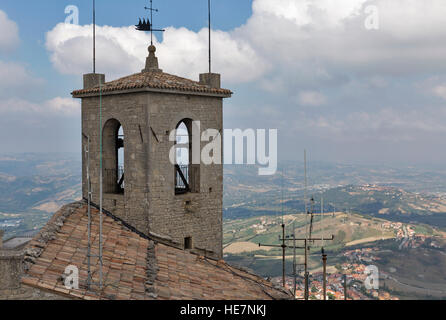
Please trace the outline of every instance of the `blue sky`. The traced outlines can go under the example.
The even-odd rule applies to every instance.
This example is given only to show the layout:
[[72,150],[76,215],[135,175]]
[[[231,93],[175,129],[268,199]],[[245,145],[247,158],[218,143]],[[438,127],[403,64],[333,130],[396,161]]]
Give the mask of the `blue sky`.
[[[222,74],[223,84],[235,92],[234,98],[225,101],[225,127],[230,128],[279,128],[279,151],[281,159],[300,159],[304,148],[317,160],[400,163],[446,163],[446,105],[446,2],[442,0],[411,1],[407,0],[276,0],[213,0],[213,38],[214,70]],[[71,98],[69,92],[81,86],[82,74],[91,71],[91,1],[46,1],[2,0],[0,7],[0,135],[12,137],[3,143],[3,152],[52,151],[75,151],[79,149],[80,123],[79,103]],[[157,53],[161,68],[167,72],[195,79],[207,69],[206,33],[207,13],[205,0],[155,0],[154,6],[160,9],[154,24],[167,29],[164,36],[157,35]],[[107,81],[142,70],[149,38],[147,34],[139,33],[130,26],[146,13],[143,8],[149,1],[97,0],[98,48],[98,72],[106,73]],[[66,5],[77,5],[80,14],[78,26],[64,24]]]
[[[68,97],[72,90],[81,86],[81,77],[70,75],[62,75],[53,68],[47,51],[45,47],[45,36],[47,32],[66,19],[65,7],[72,4],[79,8],[79,21],[81,25],[90,24],[92,20],[92,1],[82,0],[61,1],[57,0],[29,1],[3,0],[0,5],[0,9],[7,14],[9,19],[15,22],[19,29],[20,44],[11,52],[0,52],[0,61],[23,64],[31,75],[42,80],[45,84],[34,90],[24,88],[14,96],[18,98],[24,97],[37,103],[58,96]],[[36,128],[22,125],[21,131],[14,135],[17,140],[8,142],[4,147],[4,152],[37,151],[72,151],[78,147],[77,143],[79,127],[78,119],[61,123],[59,119],[53,119],[51,125],[60,130],[62,138],[58,139],[53,130],[41,130],[42,140],[51,141],[50,150],[45,150],[49,147],[31,139]],[[207,24],[207,1],[194,0],[189,2],[183,1],[155,1],[154,7],[159,9],[159,13],[155,15],[156,23],[161,27],[170,26],[185,27],[191,30],[199,30]],[[97,24],[118,27],[131,25],[136,23],[138,17],[147,14],[143,7],[149,5],[149,1],[96,0]],[[213,25],[222,30],[229,30],[242,24],[251,14],[251,1],[223,0],[213,0]],[[13,114],[10,118],[17,118]]]
[[[52,0],[33,1],[15,0],[1,0],[0,9],[7,13],[10,19],[18,23],[21,41],[20,47],[11,55],[0,55],[5,60],[18,61],[25,61],[29,66],[29,70],[38,76],[46,79],[51,85],[51,90],[39,93],[44,97],[48,98],[54,95],[53,91],[55,87],[60,90],[66,89],[71,90],[73,85],[80,86],[80,79],[75,80],[71,77],[61,77],[54,71],[48,58],[48,54],[45,48],[45,34],[59,23],[64,22],[67,16],[64,9],[69,5],[76,5],[79,9],[79,21],[81,25],[92,23],[92,0],[72,0],[68,1]],[[171,0],[169,1],[155,1],[154,6],[160,10],[155,16],[155,22],[162,27],[166,26],[185,27],[192,30],[197,31],[207,25],[207,1],[203,0],[181,1]],[[137,18],[147,13],[143,6],[149,6],[149,1],[139,0],[126,1],[110,0],[96,0],[96,17],[98,25],[108,25],[118,27],[136,24]],[[232,0],[214,0],[212,5],[214,10],[213,21],[214,27],[223,30],[230,30],[244,23],[251,14],[251,0],[242,1]]]

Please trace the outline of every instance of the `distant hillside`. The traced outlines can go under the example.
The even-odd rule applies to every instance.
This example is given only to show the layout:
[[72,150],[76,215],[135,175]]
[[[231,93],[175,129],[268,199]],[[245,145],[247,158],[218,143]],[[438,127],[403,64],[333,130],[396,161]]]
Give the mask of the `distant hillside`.
[[[441,169],[429,170],[409,167],[405,167],[396,169],[384,166],[380,168],[316,163],[309,166],[308,199],[314,196],[314,204],[316,212],[320,211],[322,195],[324,199],[324,207],[326,211],[340,210],[345,211],[351,211],[397,221],[426,223],[435,226],[446,228],[446,175]],[[287,213],[304,212],[304,188],[303,165],[296,163],[282,163],[283,169],[283,180],[281,170],[274,176],[261,177],[257,175],[257,167],[250,167],[230,166],[225,168],[224,217],[228,219],[233,219],[267,215],[273,215],[282,210],[281,199],[284,198],[284,209]]]
[[[321,272],[321,246],[323,246],[328,257],[327,273],[346,272],[342,265],[348,264],[348,268],[354,269],[359,267],[358,263],[366,265],[374,264],[379,266],[382,282],[392,294],[407,299],[446,298],[446,280],[444,274],[446,259],[446,232],[418,224],[404,224],[400,222],[392,222],[385,219],[344,212],[336,212],[328,215],[323,219],[315,217],[312,230],[312,236],[327,239],[334,235],[334,241],[317,241],[310,243],[311,249],[308,258],[310,273]],[[243,219],[224,220],[224,259],[233,264],[249,268],[266,277],[280,277],[282,270],[282,251],[280,247],[259,246],[259,244],[280,245],[279,237],[283,234],[281,226],[283,222],[288,236],[294,232],[298,238],[305,238],[309,221],[305,214],[288,214],[283,217],[279,215],[260,216]],[[286,269],[289,275],[292,269],[293,250],[289,249],[286,253]],[[304,253],[302,249],[296,249],[298,266],[304,262]],[[297,241],[298,245],[303,245],[302,241]]]
[[[326,211],[340,210],[345,211],[350,211],[377,217],[381,217],[392,220],[406,222],[413,222],[424,223],[439,227],[446,228],[446,200],[443,196],[425,195],[409,192],[397,188],[372,185],[366,185],[362,186],[347,186],[330,189],[322,193],[315,196],[315,206],[319,212],[321,195],[324,200]],[[302,209],[303,205],[302,201],[296,200],[286,201],[286,206],[295,209]]]
[[[345,211],[350,210],[354,212],[406,222],[416,221],[436,226],[446,227],[445,203],[446,195],[446,171],[441,168],[426,168],[353,165],[310,162],[308,166],[308,194],[315,196],[315,210],[320,211],[320,196],[324,193],[325,203],[325,210],[330,211],[334,208]],[[43,154],[29,154],[0,155],[0,228],[14,232],[40,226],[62,205],[81,198],[81,161],[79,153]],[[225,166],[224,185],[224,219],[234,219],[276,214],[281,211],[282,185],[285,213],[304,212],[303,198],[304,192],[303,162],[281,162],[277,174],[272,176],[259,176],[257,166]],[[382,186],[375,190],[362,190],[360,185],[374,184]]]
[[81,197],[81,163],[79,154],[20,154],[18,155],[7,155],[0,156],[0,228],[6,231],[6,237],[21,233],[33,232],[43,226],[47,221],[62,205],[72,202]]

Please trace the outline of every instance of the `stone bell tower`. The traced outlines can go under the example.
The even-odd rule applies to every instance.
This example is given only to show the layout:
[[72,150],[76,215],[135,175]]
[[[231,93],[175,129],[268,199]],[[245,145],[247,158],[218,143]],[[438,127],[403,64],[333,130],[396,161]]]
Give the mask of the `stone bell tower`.
[[[85,152],[89,145],[92,202],[99,204],[100,173],[101,169],[100,135],[102,134],[103,207],[144,234],[154,234],[168,238],[186,249],[205,250],[220,258],[222,254],[222,226],[223,168],[221,164],[206,165],[201,162],[192,161],[192,150],[198,146],[200,151],[207,143],[192,137],[193,130],[201,135],[206,129],[216,129],[221,135],[223,127],[223,99],[231,97],[232,91],[220,88],[220,74],[201,74],[199,82],[164,73],[159,67],[155,47],[150,45],[145,67],[141,72],[106,83],[104,74],[84,74],[84,89],[72,92],[73,97],[82,99],[83,195],[86,199],[88,195],[87,174],[87,156]],[[175,154],[176,160],[173,164],[169,156],[172,148],[181,143]],[[176,129],[176,137],[172,138],[172,131]]]

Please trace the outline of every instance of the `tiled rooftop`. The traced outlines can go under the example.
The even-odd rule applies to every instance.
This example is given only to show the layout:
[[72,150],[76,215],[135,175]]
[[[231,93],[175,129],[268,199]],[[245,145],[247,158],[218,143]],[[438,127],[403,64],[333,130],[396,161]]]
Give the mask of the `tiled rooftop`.
[[[228,97],[233,93],[229,89],[212,88],[195,81],[162,72],[142,72],[128,76],[109,82],[104,83],[102,87],[102,93],[107,93],[115,91],[146,89],[146,88],[153,89],[177,91],[184,92],[201,93],[218,95]],[[75,97],[92,94],[99,94],[100,90],[98,85],[97,87],[86,89],[73,91],[72,94]]]
[[[291,299],[291,294],[263,279],[257,276],[230,266],[223,261],[216,261],[202,256],[151,240],[147,237],[143,237],[125,227],[122,223],[107,215],[103,215],[103,272],[104,287],[102,291],[93,285],[91,292],[86,290],[87,270],[87,206],[83,203],[75,203],[61,209],[32,241],[27,247],[25,257],[25,274],[22,279],[23,284],[75,299],[106,299],[110,300],[179,299],[221,300],[238,299],[252,300],[281,299]],[[79,268],[79,290],[69,290],[65,288],[62,276],[68,265],[73,265]],[[98,255],[98,241],[99,211],[92,210],[93,220],[92,227],[93,255]],[[93,281],[99,282],[98,258],[91,258]]]

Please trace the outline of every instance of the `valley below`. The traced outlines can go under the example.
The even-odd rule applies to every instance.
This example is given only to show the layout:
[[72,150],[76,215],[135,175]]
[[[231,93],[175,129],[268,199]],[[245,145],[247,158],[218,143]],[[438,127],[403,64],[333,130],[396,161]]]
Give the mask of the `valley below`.
[[[321,248],[327,253],[329,279],[331,294],[334,298],[340,298],[342,291],[340,280],[342,275],[347,274],[352,298],[363,299],[446,299],[446,168],[429,168],[345,165],[341,164],[311,163],[309,170],[309,181],[307,191],[307,209],[315,213],[311,226],[311,235],[325,240],[311,242],[308,269],[311,274],[312,298],[320,298]],[[282,270],[282,248],[258,245],[281,245],[282,223],[289,238],[294,233],[297,238],[304,238],[309,234],[311,215],[305,214],[303,163],[283,162],[277,175],[264,177],[258,176],[256,167],[225,166],[224,187],[224,257],[229,263],[246,268],[280,283]],[[31,236],[39,231],[51,217],[62,205],[81,199],[81,163],[79,154],[21,154],[0,156],[0,229],[5,230],[5,239],[24,235]],[[379,269],[380,290],[366,290],[364,286],[366,266],[375,266]],[[286,254],[287,284],[292,287],[293,281],[293,250],[287,249]],[[302,286],[304,249],[296,249],[298,288]],[[298,241],[297,246],[303,247],[303,241]]]

